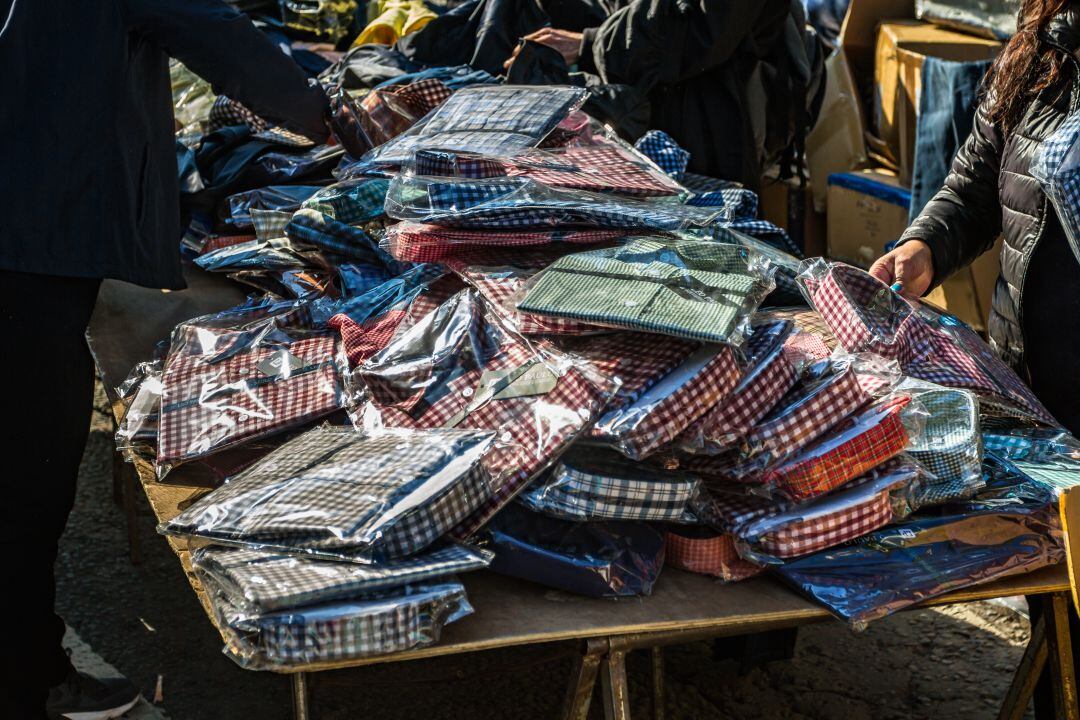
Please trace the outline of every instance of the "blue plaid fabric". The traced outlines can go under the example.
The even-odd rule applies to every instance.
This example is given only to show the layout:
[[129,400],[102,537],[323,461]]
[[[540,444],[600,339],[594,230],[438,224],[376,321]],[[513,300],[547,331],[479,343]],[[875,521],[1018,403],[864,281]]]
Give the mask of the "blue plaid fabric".
[[385,268],[388,278],[399,275],[411,266],[398,261],[379,247],[375,239],[363,230],[346,224],[313,209],[305,208],[296,212],[285,229],[286,236],[292,240],[301,241],[343,256],[357,263],[375,268]]
[[690,153],[677,144],[677,142],[666,133],[659,130],[649,130],[635,144],[635,148],[654,162],[668,175],[679,182],[683,180],[690,157]]
[[370,152],[363,159],[389,165],[405,165],[417,151],[427,149],[467,152],[496,157],[511,156],[526,148],[535,147],[573,110],[583,102],[588,93],[582,88],[554,86],[475,85],[458,91],[432,114],[405,132]]
[[370,221],[382,215],[389,182],[386,178],[359,178],[335,183],[320,190],[302,204],[303,208],[313,209],[333,219],[346,224],[358,224]]
[[718,217],[716,212],[673,204],[638,201],[607,196],[594,196],[580,191],[564,192],[544,187],[542,194],[528,192],[537,185],[525,179],[503,181],[440,183],[429,183],[427,190],[430,211],[422,220],[448,226],[484,228],[525,228],[561,226],[582,226],[624,229],[643,228],[672,231],[694,226],[706,227]]
[[1064,230],[1074,246],[1080,242],[1080,155],[1080,111],[1069,116],[1058,129],[1042,143],[1031,166],[1031,174],[1037,179],[1054,206]]

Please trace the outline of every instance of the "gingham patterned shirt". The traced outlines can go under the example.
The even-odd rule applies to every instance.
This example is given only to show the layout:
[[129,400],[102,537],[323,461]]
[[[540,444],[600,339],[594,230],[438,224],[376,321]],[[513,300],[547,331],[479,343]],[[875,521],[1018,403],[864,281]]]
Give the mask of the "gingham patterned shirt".
[[356,225],[368,222],[382,215],[386,196],[389,186],[389,179],[365,177],[339,181],[319,190],[302,204],[303,208],[314,210],[339,222],[349,225]]
[[743,560],[738,554],[733,540],[730,535],[704,528],[689,528],[668,529],[665,535],[665,563],[672,567],[694,573],[716,577],[726,582],[735,582],[747,579],[764,572],[764,567]]
[[[411,262],[445,262],[453,260],[478,264],[499,264],[492,256],[500,250],[507,252],[507,262],[516,264],[516,259],[521,253],[521,249],[540,246],[581,245],[611,243],[625,236],[625,232],[617,230],[561,230],[505,231],[481,229],[476,230],[452,228],[429,224],[402,222],[392,226],[387,230],[385,244],[389,252],[399,260]],[[557,258],[551,257],[549,262]]]
[[348,428],[321,426],[294,438],[160,527],[164,533],[200,537],[216,542],[315,557],[373,562],[405,557],[423,550],[488,500],[493,492],[479,461],[492,445],[494,433],[474,430],[396,430],[361,432]]

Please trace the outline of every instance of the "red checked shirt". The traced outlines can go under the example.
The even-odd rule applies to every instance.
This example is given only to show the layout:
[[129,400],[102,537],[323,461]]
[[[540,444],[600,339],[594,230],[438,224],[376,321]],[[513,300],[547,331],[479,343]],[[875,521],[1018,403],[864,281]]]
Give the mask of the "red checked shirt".
[[457,537],[471,536],[566,449],[575,438],[595,421],[611,396],[614,386],[553,348],[538,350],[506,331],[485,309],[473,290],[460,293],[397,338],[361,368],[360,375],[367,384],[370,401],[361,411],[362,422],[397,427],[429,428],[444,427],[487,429],[499,432],[494,447],[481,461],[492,483],[492,498],[451,533]]
[[[518,231],[453,228],[421,223],[402,222],[390,227],[387,231],[386,239],[388,250],[396,259],[406,262],[441,262],[466,255],[465,259],[477,264],[483,264],[489,253],[505,248],[522,248],[566,243],[569,247],[583,245],[613,242],[626,235],[626,231],[610,230],[540,230]],[[487,264],[500,264],[502,260],[492,260]]]
[[743,560],[738,554],[733,540],[730,535],[719,533],[704,534],[700,533],[682,534],[681,529],[667,531],[665,539],[665,562],[672,567],[694,573],[716,577],[726,582],[735,582],[760,574],[765,568]]

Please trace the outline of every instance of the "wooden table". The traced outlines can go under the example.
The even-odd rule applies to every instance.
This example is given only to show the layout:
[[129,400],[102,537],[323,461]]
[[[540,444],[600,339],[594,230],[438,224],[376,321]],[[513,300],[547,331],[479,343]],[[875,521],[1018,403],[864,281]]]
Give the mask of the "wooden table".
[[[625,661],[626,653],[639,648],[652,649],[654,706],[662,718],[663,675],[660,646],[703,639],[745,634],[824,621],[833,616],[768,576],[727,586],[705,577],[667,568],[649,598],[598,600],[551,592],[537,585],[484,572],[471,573],[463,577],[475,614],[446,627],[439,644],[407,652],[346,662],[320,663],[289,669],[293,685],[295,718],[310,718],[308,674],[312,672],[459,654],[492,649],[572,641],[581,643],[566,695],[564,719],[585,720],[599,676],[607,719],[626,720],[630,715]],[[107,281],[88,334],[106,387],[115,387],[136,362],[149,358],[155,345],[178,321],[235,305],[243,295],[221,279],[199,272],[189,273],[190,290],[166,294]],[[1044,596],[1047,612],[1033,630],[1032,638],[999,714],[1000,719],[1021,719],[1042,668],[1050,664],[1060,705],[1059,718],[1080,720],[1068,622],[1070,582],[1063,565],[948,594],[927,604],[942,605],[1021,595]],[[209,488],[197,483],[185,483],[183,469],[172,472],[165,483],[156,482],[151,465],[136,463],[138,480],[158,521],[166,521]],[[191,569],[187,544],[182,538],[167,538],[211,621],[215,622],[207,597]]]

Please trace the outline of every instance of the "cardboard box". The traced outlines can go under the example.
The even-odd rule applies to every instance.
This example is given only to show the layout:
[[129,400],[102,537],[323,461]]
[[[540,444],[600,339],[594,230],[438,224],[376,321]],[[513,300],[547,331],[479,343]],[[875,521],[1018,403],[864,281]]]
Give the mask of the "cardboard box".
[[827,238],[827,252],[829,257],[868,269],[874,260],[883,254],[886,244],[896,240],[907,227],[911,191],[902,186],[895,175],[881,168],[830,175],[828,183]]
[[915,135],[921,86],[922,65],[927,56],[956,61],[974,61],[992,59],[1001,48],[1001,43],[995,40],[962,34],[936,25],[912,20],[882,22],[877,35],[874,74],[875,82],[874,117],[877,134],[894,152],[899,169],[900,180],[906,184],[910,183],[914,153]]
[[[824,211],[818,211],[814,206],[812,185],[808,184],[800,190],[797,179],[782,181],[775,179],[765,179],[759,198],[763,218],[786,230],[792,238],[803,250],[806,257],[814,257],[824,255],[826,251],[826,217]],[[801,233],[794,229],[798,209],[792,206],[794,202],[799,202],[800,192],[802,206]]]

